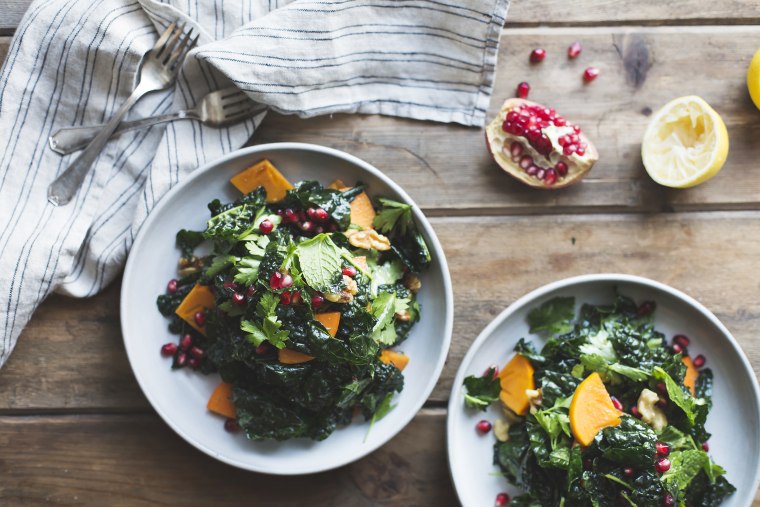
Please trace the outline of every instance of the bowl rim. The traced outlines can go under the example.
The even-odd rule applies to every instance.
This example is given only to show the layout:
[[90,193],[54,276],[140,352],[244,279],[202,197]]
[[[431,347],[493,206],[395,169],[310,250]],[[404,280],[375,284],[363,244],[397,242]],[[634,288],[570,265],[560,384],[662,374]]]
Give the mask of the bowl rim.
[[[455,473],[451,455],[451,450],[453,445],[454,421],[453,413],[461,408],[461,401],[458,396],[465,374],[478,350],[500,324],[524,306],[554,291],[572,286],[593,282],[618,282],[636,284],[664,292],[681,300],[695,309],[711,322],[727,339],[739,359],[741,364],[751,380],[756,405],[760,411],[760,386],[751,364],[736,340],[724,324],[704,305],[689,295],[671,286],[643,276],[619,273],[597,273],[573,276],[549,283],[532,290],[509,305],[487,324],[468,349],[459,366],[453,382],[447,409],[446,434],[446,448],[450,476],[459,501],[464,505],[466,500],[462,495]],[[750,504],[760,484],[760,466],[755,472],[751,490]]]
[[[447,358],[453,332],[453,291],[450,273],[443,249],[431,225],[413,199],[395,182],[371,164],[355,156],[333,148],[308,143],[280,142],[255,145],[233,151],[224,156],[209,162],[196,169],[183,180],[168,191],[155,206],[141,226],[130,249],[123,273],[120,295],[120,328],[130,367],[143,393],[153,408],[167,425],[184,440],[211,457],[238,468],[256,472],[286,476],[311,474],[335,469],[363,458],[391,440],[408,425],[419,412],[437,384]],[[413,408],[401,418],[397,428],[390,432],[386,438],[354,447],[358,452],[345,453],[344,457],[324,466],[305,469],[294,467],[283,470],[264,469],[246,462],[224,456],[190,437],[174,420],[164,415],[147,388],[146,381],[135,370],[136,351],[131,352],[127,337],[132,333],[129,322],[125,320],[127,295],[132,289],[133,272],[137,269],[132,252],[142,247],[145,236],[159,218],[174,196],[180,193],[194,181],[209,172],[236,160],[260,153],[273,151],[304,151],[322,154],[341,159],[381,180],[406,203],[412,205],[412,212],[427,241],[432,254],[438,260],[442,277],[444,304],[444,332],[441,338],[441,351],[427,384],[422,391],[423,395],[414,403]]]

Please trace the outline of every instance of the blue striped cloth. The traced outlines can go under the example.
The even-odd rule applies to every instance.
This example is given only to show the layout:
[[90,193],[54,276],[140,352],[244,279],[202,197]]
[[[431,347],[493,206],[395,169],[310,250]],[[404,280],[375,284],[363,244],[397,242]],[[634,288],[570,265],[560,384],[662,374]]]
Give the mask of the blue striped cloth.
[[510,0],[130,0],[37,0],[32,4],[18,28],[0,75],[0,272],[0,326],[0,366],[6,361],[34,309],[53,291],[77,297],[93,296],[118,275],[137,231],[160,197],[193,169],[243,145],[263,119],[264,114],[231,128],[211,129],[191,120],[124,134],[108,144],[74,200],[63,208],[47,204],[46,189],[77,155],[61,157],[47,148],[46,139],[60,127],[106,122],[131,91],[137,62],[171,21],[182,20],[200,33],[199,46],[189,55],[173,93],[148,95],[131,111],[130,119],[191,106],[208,92],[234,84],[271,109],[304,117],[341,112],[391,115],[476,126],[483,125],[493,81],[499,37]]

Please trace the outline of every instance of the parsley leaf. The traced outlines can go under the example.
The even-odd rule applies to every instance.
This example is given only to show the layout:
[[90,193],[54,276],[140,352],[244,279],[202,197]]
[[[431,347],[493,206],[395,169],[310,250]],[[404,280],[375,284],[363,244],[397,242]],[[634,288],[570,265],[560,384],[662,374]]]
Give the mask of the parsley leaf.
[[298,258],[303,277],[308,285],[317,291],[328,292],[339,282],[341,269],[341,256],[340,251],[328,234],[323,233],[301,243],[296,247],[295,254]]
[[266,247],[270,241],[268,236],[262,235],[258,235],[245,242],[245,246],[249,254],[239,260],[236,266],[234,280],[235,282],[247,285],[251,285],[258,279],[259,267],[264,257],[266,251]]
[[371,309],[370,313],[378,320],[372,330],[372,338],[379,343],[386,345],[392,345],[396,340],[397,336],[394,324],[394,316],[396,312],[397,298],[395,292],[381,292],[378,296],[371,304]]
[[413,220],[411,210],[413,206],[384,198],[377,199],[383,207],[381,211],[376,216],[373,224],[376,229],[383,233],[388,233],[398,225],[399,229],[402,234],[406,233]]
[[282,324],[277,317],[276,312],[276,308],[279,303],[279,298],[275,293],[267,292],[260,299],[256,309],[256,315],[262,319],[261,324],[247,320],[241,320],[240,329],[247,333],[246,338],[257,347],[266,340],[279,349],[285,348],[285,342],[288,338],[289,334],[288,330],[281,330]]
[[549,334],[565,334],[573,329],[572,322],[574,318],[574,297],[555,297],[529,312],[527,319],[529,324],[531,333],[543,331]]
[[500,382],[498,377],[494,378],[496,371],[494,368],[490,368],[481,376],[476,376],[472,375],[465,378],[464,385],[467,391],[465,395],[465,403],[466,407],[485,411],[488,406],[499,398],[500,390]]

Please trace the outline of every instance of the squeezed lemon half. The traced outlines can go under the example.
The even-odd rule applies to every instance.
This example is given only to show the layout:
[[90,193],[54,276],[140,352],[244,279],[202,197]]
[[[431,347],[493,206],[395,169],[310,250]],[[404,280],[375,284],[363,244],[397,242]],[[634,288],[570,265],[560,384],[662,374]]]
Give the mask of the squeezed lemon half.
[[653,180],[662,185],[675,188],[688,188],[707,181],[720,171],[726,161],[729,145],[728,133],[721,117],[699,96],[685,96],[673,100],[665,105],[653,115],[642,141],[642,159],[647,172]]

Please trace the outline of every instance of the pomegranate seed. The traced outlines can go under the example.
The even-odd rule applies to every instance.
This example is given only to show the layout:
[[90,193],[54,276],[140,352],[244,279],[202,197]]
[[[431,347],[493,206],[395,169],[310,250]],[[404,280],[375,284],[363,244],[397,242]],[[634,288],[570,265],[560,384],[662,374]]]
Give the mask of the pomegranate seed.
[[562,117],[556,117],[553,121],[554,125],[560,127],[565,126],[566,124],[566,120]]
[[240,428],[236,420],[232,418],[227,418],[229,419],[226,419],[224,424],[224,428],[227,432],[234,433],[239,432]]
[[526,82],[520,82],[517,86],[516,91],[516,95],[518,98],[525,99],[528,97],[530,90],[530,85]]
[[184,367],[187,362],[187,355],[183,352],[179,352],[175,359],[175,366],[180,367]]
[[677,343],[678,344],[683,348],[687,348],[690,344],[690,339],[686,336],[682,334],[678,334],[673,337],[673,343]]
[[585,152],[585,148],[581,146],[579,146],[576,150],[576,154],[579,156],[584,156]]
[[545,172],[544,176],[544,180],[546,184],[551,186],[552,185],[557,182],[557,174],[554,169],[547,169]]
[[246,301],[246,299],[245,295],[239,292],[235,292],[232,296],[232,299],[235,304],[240,305],[240,306],[245,305]]
[[706,441],[701,444],[702,449],[706,452],[709,452],[710,446],[709,448],[709,443]]
[[684,352],[684,348],[679,344],[678,343],[674,343],[671,348],[672,352],[675,354],[683,353]]
[[193,346],[189,351],[189,354],[193,357],[198,359],[202,359],[205,355],[205,351],[197,346]]
[[172,279],[167,283],[166,292],[169,294],[175,294],[177,290],[178,281],[176,279]]
[[535,165],[532,165],[526,170],[527,174],[532,176],[537,174],[540,168],[541,167],[539,167]]
[[329,218],[329,213],[325,210],[322,208],[317,208],[314,213],[314,220],[318,221],[319,222],[324,222],[328,220]]
[[668,444],[661,442],[657,441],[655,445],[656,451],[659,456],[668,456],[670,452],[670,448]]
[[569,59],[574,59],[578,57],[581,53],[582,51],[582,47],[580,43],[576,41],[575,41],[568,47],[567,54]]
[[280,294],[280,302],[284,305],[290,305],[291,303],[292,297],[291,293],[288,292],[284,292]]
[[356,276],[357,272],[356,268],[352,266],[347,266],[342,269],[342,274],[353,278],[354,277]]
[[560,176],[565,176],[568,172],[568,167],[566,163],[561,161],[555,165],[555,169]]
[[597,78],[599,74],[599,70],[597,68],[593,67],[589,67],[584,71],[583,76],[584,81],[589,82],[593,81]]
[[666,408],[668,405],[668,400],[665,398],[660,398],[655,404],[657,407],[662,408]]
[[631,477],[634,475],[634,471],[633,468],[629,467],[625,467],[623,470],[623,474],[627,477]]
[[252,285],[253,286],[249,286],[246,291],[246,296],[248,297],[252,297],[255,295],[256,291],[256,287]]
[[291,302],[291,304],[296,305],[301,303],[302,301],[301,291],[296,291],[292,293]]
[[564,155],[569,156],[576,152],[577,148],[578,149],[577,145],[573,144],[569,144],[563,148],[563,153]]
[[575,133],[578,134],[581,132],[581,129],[579,125],[573,125],[572,127]]
[[563,136],[557,139],[560,146],[564,147],[568,145],[570,141],[568,136]]
[[536,173],[536,177],[539,179],[544,179],[545,173],[546,171],[542,168],[538,168],[538,170]]
[[667,493],[663,495],[663,501],[662,499],[663,505],[665,507],[672,507],[675,505],[675,501],[673,496],[669,493]]
[[192,336],[189,334],[185,334],[180,341],[180,348],[185,351],[189,350],[192,346]]
[[495,506],[498,507],[504,507],[510,504],[510,498],[509,494],[505,493],[499,493],[496,497],[495,502]]
[[546,52],[544,49],[540,48],[536,48],[531,52],[530,57],[530,61],[533,63],[538,63],[544,60],[545,56],[546,56]]
[[652,301],[644,301],[638,306],[637,311],[637,315],[640,317],[644,317],[650,315],[654,311],[655,307],[655,303]]
[[297,215],[296,214],[292,209],[289,208],[284,210],[284,217],[287,222],[294,223],[298,221]]
[[656,460],[655,465],[655,470],[659,473],[663,473],[667,472],[670,468],[671,467],[671,463],[669,459],[665,457],[663,457]]
[[171,357],[177,352],[178,348],[176,344],[174,343],[165,343],[161,348],[161,355],[164,357]]
[[279,272],[275,272],[270,276],[269,285],[272,290],[276,290],[282,288],[283,277],[284,278],[283,274]]
[[321,234],[324,232],[324,228],[321,226],[317,226],[314,230],[314,232],[316,235]]
[[188,364],[191,368],[195,369],[199,367],[201,363],[201,360],[193,357],[189,359]]
[[526,155],[521,158],[519,163],[520,167],[527,170],[533,163],[533,159],[530,155]]
[[489,371],[493,372],[491,376],[493,380],[497,379],[499,374],[499,367],[496,365],[491,365],[490,367],[485,370],[481,376],[484,377],[488,375]]
[[239,286],[238,285],[238,284],[232,281],[227,281],[223,283],[223,287],[229,289],[237,290]]
[[659,382],[661,383],[657,383],[656,388],[660,393],[664,395],[667,394],[667,388],[665,384],[666,383]]
[[315,215],[315,208],[308,208],[306,211],[306,213],[309,219],[313,220]]
[[199,311],[194,314],[194,320],[196,324],[200,327],[204,327],[205,325],[206,317],[204,312],[203,311]]
[[321,307],[324,303],[324,297],[318,294],[314,294],[311,298],[311,303],[312,307],[317,308]]
[[513,159],[517,159],[523,152],[523,148],[522,144],[516,141],[511,143],[510,150],[510,154]]
[[261,355],[265,354],[269,352],[271,348],[270,344],[267,342],[263,342],[255,349],[255,353],[259,355]]
[[476,424],[476,428],[477,432],[481,434],[485,434],[489,432],[491,430],[492,426],[490,422],[486,420],[481,420]]
[[621,412],[623,411],[623,405],[616,397],[612,396],[610,398],[615,409]]
[[307,220],[307,216],[305,211],[303,210],[299,210],[297,213],[298,220],[299,222],[303,222]]
[[287,275],[284,275],[281,281],[281,287],[283,288],[287,288],[291,286],[293,282],[292,278],[289,274],[285,274]]
[[706,358],[701,354],[699,355],[698,355],[693,359],[693,363],[696,368],[700,368],[704,366],[706,362]]
[[631,415],[632,415],[637,418],[641,418],[641,415],[637,407],[636,406],[632,406],[630,410]]
[[274,227],[273,223],[270,220],[266,219],[260,223],[259,228],[260,232],[264,234],[270,234]]
[[310,221],[305,221],[300,225],[300,229],[304,232],[309,232],[313,230],[314,226],[312,222]]

